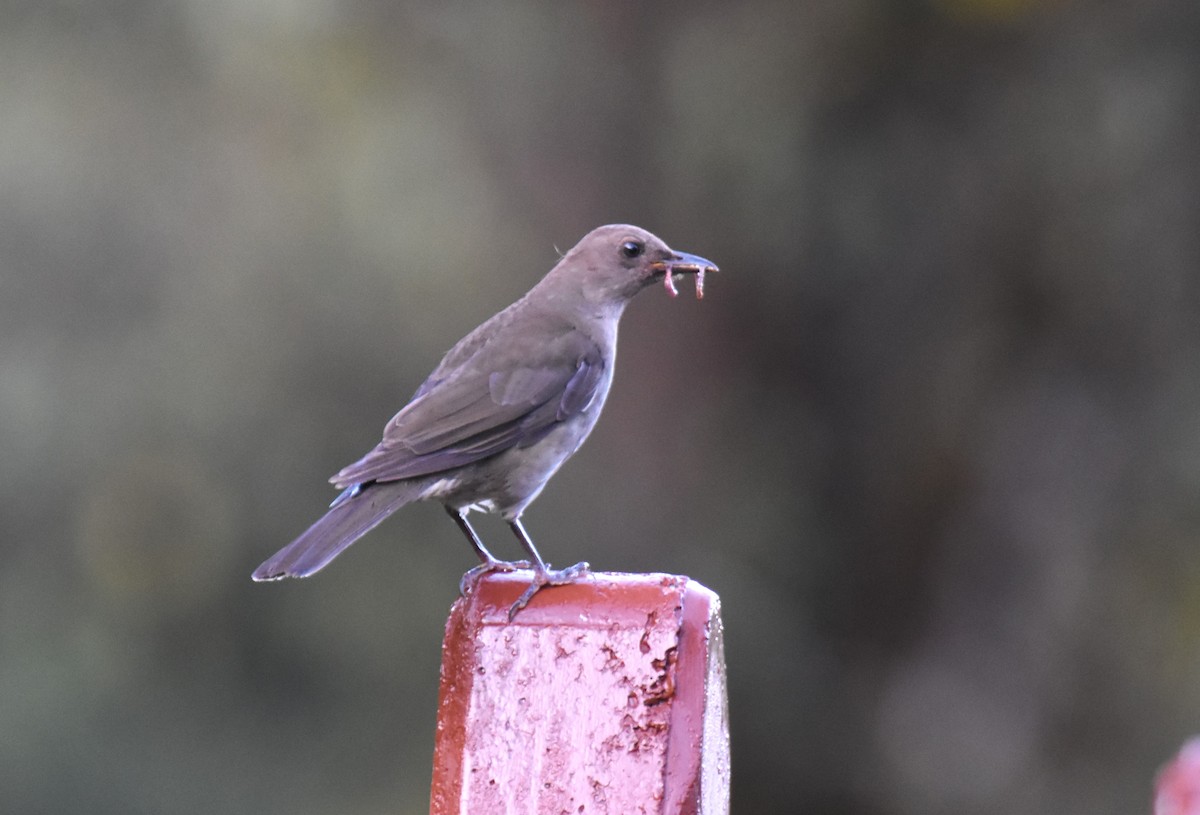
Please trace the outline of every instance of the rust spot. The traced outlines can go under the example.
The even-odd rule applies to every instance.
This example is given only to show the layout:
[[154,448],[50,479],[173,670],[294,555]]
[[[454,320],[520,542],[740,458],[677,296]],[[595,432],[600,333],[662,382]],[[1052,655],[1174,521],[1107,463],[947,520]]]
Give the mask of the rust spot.
[[619,656],[616,650],[610,644],[603,644],[600,649],[605,656],[605,661],[602,669],[608,671],[615,673],[625,667],[625,663]]
[[657,615],[655,611],[650,611],[647,616],[645,627],[639,643],[639,648],[642,654],[650,653],[651,648],[649,641],[650,634],[656,622]]
[[667,723],[651,721],[641,725],[636,724],[631,728],[634,739],[627,751],[632,754],[637,754],[645,750],[652,749],[667,729]]
[[677,659],[677,647],[670,647],[662,659],[652,660],[651,665],[660,674],[645,691],[644,704],[648,707],[662,703],[672,698],[675,692],[674,675],[674,669]]
[[[606,807],[607,801],[607,785],[596,779],[592,779],[592,785],[593,789],[592,798],[593,802],[601,807]],[[584,804],[579,805],[578,812],[585,811]]]

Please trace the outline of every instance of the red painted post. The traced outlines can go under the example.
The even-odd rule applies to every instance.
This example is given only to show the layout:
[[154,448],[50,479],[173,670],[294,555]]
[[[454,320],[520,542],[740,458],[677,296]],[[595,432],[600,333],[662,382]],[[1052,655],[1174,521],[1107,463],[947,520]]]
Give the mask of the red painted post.
[[729,744],[721,620],[717,595],[687,577],[596,573],[584,582],[541,590],[510,625],[507,610],[529,583],[529,573],[487,574],[470,596],[455,603],[447,623],[443,654],[430,815],[577,813],[680,815],[723,815],[729,811]]
[[1186,742],[1173,760],[1161,770],[1157,778],[1153,808],[1154,815],[1200,815],[1200,737],[1195,737]]

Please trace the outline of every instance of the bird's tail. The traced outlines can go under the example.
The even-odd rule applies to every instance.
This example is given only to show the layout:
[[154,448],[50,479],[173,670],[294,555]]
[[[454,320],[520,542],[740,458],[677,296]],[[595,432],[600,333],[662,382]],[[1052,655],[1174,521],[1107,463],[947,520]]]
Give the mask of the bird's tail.
[[328,512],[295,540],[283,548],[257,568],[252,576],[255,581],[277,580],[286,577],[307,577],[320,570],[345,549],[398,509],[419,497],[422,485],[407,481],[372,483],[364,488],[352,488],[335,501]]

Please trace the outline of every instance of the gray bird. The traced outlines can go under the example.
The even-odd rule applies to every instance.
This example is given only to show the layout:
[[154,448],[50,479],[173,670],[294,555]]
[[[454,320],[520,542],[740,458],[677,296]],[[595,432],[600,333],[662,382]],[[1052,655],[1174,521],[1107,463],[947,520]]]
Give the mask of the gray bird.
[[[464,575],[459,589],[465,595],[484,572],[533,568],[533,582],[510,610],[510,620],[542,586],[567,584],[588,572],[587,562],[553,572],[542,559],[521,522],[522,514],[561,465],[579,448],[597,421],[613,378],[619,318],[632,297],[648,285],[661,281],[673,296],[675,276],[694,273],[697,297],[703,294],[704,273],[718,268],[705,258],[674,251],[653,234],[631,225],[606,225],[589,232],[530,292],[459,340],[385,428],[382,441],[361,459],[344,468],[329,480],[343,491],[320,520],[255,570],[254,581],[310,576],[399,508],[414,501],[439,500],[463,532],[482,562]],[[508,562],[492,557],[468,522],[467,513],[473,509],[501,515],[513,531],[530,560]]]

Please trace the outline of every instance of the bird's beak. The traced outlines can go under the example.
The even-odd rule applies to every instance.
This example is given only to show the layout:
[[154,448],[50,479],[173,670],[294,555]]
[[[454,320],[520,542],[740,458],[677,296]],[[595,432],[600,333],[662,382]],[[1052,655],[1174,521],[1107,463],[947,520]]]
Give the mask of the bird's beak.
[[659,262],[654,264],[656,269],[669,270],[672,274],[689,272],[698,273],[702,271],[717,272],[718,268],[714,263],[704,258],[687,253],[672,251],[672,257],[668,260]]
[[717,272],[718,268],[715,264],[708,260],[699,256],[672,250],[672,255],[669,259],[652,264],[651,268],[658,272],[664,273],[664,284],[668,293],[673,297],[678,294],[675,285],[674,276],[686,273],[692,273],[696,275],[696,295],[698,300],[703,297],[704,276],[706,272]]

